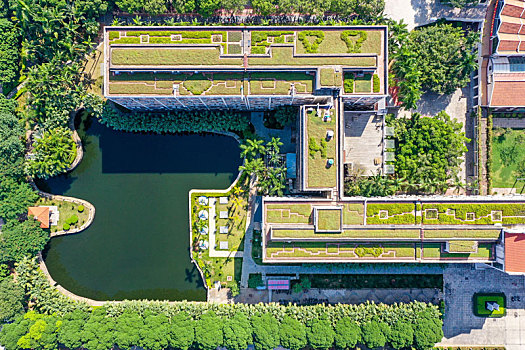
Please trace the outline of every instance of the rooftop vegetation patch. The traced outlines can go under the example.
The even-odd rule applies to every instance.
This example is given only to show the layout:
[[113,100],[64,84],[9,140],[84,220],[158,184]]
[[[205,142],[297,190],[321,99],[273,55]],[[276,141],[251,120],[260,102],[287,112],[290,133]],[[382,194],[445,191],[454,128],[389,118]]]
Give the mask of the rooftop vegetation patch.
[[473,230],[467,229],[445,230],[437,230],[424,229],[424,238],[437,238],[435,239],[444,238],[475,238],[498,239],[501,233],[501,229],[491,230]]
[[317,53],[320,45],[324,39],[325,35],[323,31],[319,30],[307,30],[299,32],[298,37],[301,42],[303,47],[307,53]]
[[311,229],[272,229],[272,238],[308,239],[317,239],[321,240],[329,238],[346,239],[365,239],[369,238],[378,239],[416,239],[420,238],[420,229],[346,229],[340,233],[331,233],[317,232]]
[[523,223],[525,220],[525,207],[524,203],[452,203],[448,204],[436,203],[424,203],[422,219],[424,224],[454,224],[469,225],[478,224],[491,225],[496,223],[500,223],[506,225]]
[[415,203],[367,203],[367,215],[366,224],[416,224],[415,207]]
[[362,76],[357,76],[356,74],[355,81],[355,87],[354,89],[355,93],[370,93],[372,89],[372,75],[367,73]]
[[451,253],[477,253],[478,243],[477,241],[451,241],[449,242],[448,243],[448,252]]
[[205,48],[139,48],[115,48],[111,49],[111,61],[113,65],[122,66],[130,65],[161,66],[174,66],[178,65],[195,66],[206,66],[225,65],[242,66],[242,58],[220,58],[220,51],[218,47],[207,47]]
[[[342,38],[342,33],[345,31],[337,30],[323,30],[324,38],[319,44],[316,53],[323,54],[349,54],[349,48]],[[351,53],[374,54],[381,54],[382,38],[382,31],[378,30],[367,30],[363,31],[366,35],[366,39],[360,42],[359,50]],[[359,35],[353,36],[348,35],[348,40],[352,48],[355,49],[356,43],[360,36]],[[300,54],[309,53],[304,46],[298,42],[296,46],[296,52]]]
[[381,260],[394,259],[410,260],[415,259],[415,245],[411,243],[383,243],[371,244],[349,243],[299,242],[287,243],[275,242],[271,242],[267,244],[266,253],[267,258],[278,260],[281,259],[306,258],[317,259],[321,258],[326,259],[339,260],[343,259],[348,260]]
[[[336,186],[337,176],[337,165],[336,148],[337,130],[336,115],[334,110],[330,110],[328,116],[323,115],[325,110],[320,110],[321,115],[317,116],[317,110],[306,111],[306,132],[308,140],[307,145],[309,155],[306,158],[307,187],[312,188],[328,188]],[[334,136],[330,138],[327,137],[329,131],[333,132]],[[333,164],[329,164],[331,159]]]
[[525,147],[522,146],[525,142],[525,130],[521,129],[507,129],[495,128],[493,134],[492,140],[491,157],[492,161],[490,165],[490,172],[493,187],[500,188],[509,188],[514,187],[520,189],[524,185],[523,181],[516,181],[516,178],[525,178]]
[[317,219],[317,225],[316,229],[324,231],[341,231],[341,219],[342,211],[339,209],[319,209],[316,211],[318,216]]
[[478,249],[476,253],[448,253],[443,250],[443,243],[423,243],[423,259],[432,259],[455,260],[475,259],[482,260],[493,260],[493,243],[478,243]]
[[346,44],[348,53],[361,53],[361,46],[363,42],[367,39],[367,32],[360,30],[359,31],[355,30],[345,30],[341,32],[341,40]]
[[300,72],[253,72],[249,74],[250,80],[250,94],[261,95],[269,95],[273,94],[282,95],[289,95],[293,84],[297,93],[313,93],[314,76]]
[[320,82],[321,86],[331,87],[336,86],[338,87],[342,85],[342,74],[341,72],[337,72],[332,68],[321,68],[320,71]]
[[267,204],[266,207],[266,222],[271,223],[301,223],[305,224],[312,223],[312,215],[313,209],[311,204]]
[[343,203],[343,225],[363,225],[364,207],[364,203]]
[[271,57],[249,57],[248,62],[250,66],[311,66],[334,65],[340,65],[352,67],[372,67],[376,66],[376,57],[359,57],[355,56],[351,57],[334,57],[324,56],[326,57],[312,55],[311,57],[293,57],[293,47],[271,47]]

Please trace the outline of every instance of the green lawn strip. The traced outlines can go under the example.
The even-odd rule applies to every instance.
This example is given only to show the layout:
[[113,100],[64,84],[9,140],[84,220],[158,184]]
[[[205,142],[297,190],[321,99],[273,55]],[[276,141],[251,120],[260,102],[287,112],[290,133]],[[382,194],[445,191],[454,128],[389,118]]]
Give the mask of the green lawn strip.
[[[308,74],[299,72],[274,72],[270,73],[262,72],[254,72],[250,74],[250,94],[273,94],[288,95],[290,92],[291,84],[295,83],[296,89],[298,93],[313,93],[313,85],[314,77]],[[263,84],[266,82],[271,84]]]
[[230,54],[242,54],[242,49],[240,45],[232,44],[228,44],[227,49],[228,50],[227,53]]
[[248,62],[250,66],[271,66],[275,65],[288,66],[310,66],[333,65],[339,65],[355,67],[372,67],[376,66],[376,57],[320,57],[316,56],[308,57],[293,57],[293,47],[271,47],[272,57],[249,57]]
[[302,223],[306,224],[311,223],[311,218],[313,209],[311,204],[267,204],[266,207],[266,222],[271,223]]
[[[319,44],[318,53],[347,53],[348,48],[344,41],[341,38],[342,30],[324,30],[324,40]],[[381,35],[382,31],[374,30],[366,30],[367,38],[361,45],[360,53],[373,53],[380,54],[381,50]],[[304,54],[307,52],[299,40],[296,46],[296,50],[298,54]]]
[[140,30],[126,30],[126,36],[131,37],[145,35],[159,37],[171,37],[171,35],[180,35],[184,39],[211,39],[212,35],[221,35],[224,41],[226,41],[227,33],[226,31],[212,31],[206,30],[184,31],[177,31],[155,30],[150,30],[146,31]]
[[[246,224],[247,214],[246,208],[247,202],[243,200],[241,206],[236,207],[231,203],[224,205],[216,204],[216,224],[217,232],[215,236],[216,238],[216,245],[219,246],[219,242],[224,240],[228,241],[229,249],[231,251],[244,251],[244,241]],[[219,233],[219,228],[222,226],[227,226],[229,230],[227,234],[223,234]],[[221,211],[228,211],[228,219],[220,219],[219,216]]]
[[121,38],[110,41],[110,45],[117,44],[140,44],[140,38],[138,37],[121,37]]
[[424,229],[424,238],[485,238],[498,239],[501,233],[501,229],[489,230],[478,230],[472,229],[466,230],[462,229],[454,230],[437,230]]
[[267,257],[278,258],[285,257],[292,258],[296,257],[309,258],[342,258],[365,259],[376,259],[415,258],[415,246],[411,243],[377,243],[379,244],[340,243],[304,242],[284,243],[276,242],[271,242],[267,244],[266,251]]
[[196,48],[192,49],[184,48],[157,48],[153,49],[147,48],[116,48],[112,49],[111,58],[112,65],[147,65],[145,66],[156,65],[160,66],[167,65],[174,66],[179,65],[200,66],[229,65],[242,66],[242,58],[219,58],[220,54],[219,48],[215,47],[208,47],[204,48]]
[[416,239],[420,237],[420,233],[419,229],[395,229],[385,230],[379,229],[345,230],[341,233],[320,233],[313,230],[300,230],[276,229],[272,231],[272,237],[277,238],[309,238],[322,240],[328,238],[336,238],[340,239],[347,238],[385,238],[408,239]]
[[78,219],[78,223],[70,225],[70,229],[81,227],[85,223],[86,223],[89,217],[89,210],[86,206],[82,212],[78,212],[79,204],[69,202],[56,199],[51,200],[44,198],[40,198],[35,205],[40,206],[57,206],[59,213],[59,218],[58,222],[56,226],[50,226],[50,231],[53,232],[62,231],[64,225],[68,219],[75,215]]
[[337,209],[321,209],[316,211],[318,215],[317,222],[317,230],[323,230],[330,231],[328,230],[336,231],[341,229],[341,219],[342,211]]
[[[423,224],[476,224],[486,224],[490,225],[495,223],[514,224],[525,223],[525,207],[524,203],[462,203],[456,204],[424,203],[422,211],[436,209],[438,212],[438,219],[432,219],[432,211],[428,212],[423,212]],[[492,221],[491,214],[492,211],[502,211],[502,221]],[[474,213],[474,220],[467,220],[467,213]],[[448,210],[451,215],[446,214]]]
[[329,87],[336,86],[341,86],[342,84],[342,74],[341,72],[337,72],[332,68],[321,68],[320,71],[320,82],[321,86],[325,86]]
[[441,250],[442,243],[423,243],[423,258],[432,258],[436,259],[445,258],[467,259],[470,258],[480,258],[490,260],[492,257],[492,252],[493,244],[489,243],[478,243],[478,251],[475,253],[448,253]]
[[228,31],[227,38],[228,42],[240,42],[242,39],[242,32],[240,31]]
[[[331,109],[332,120],[326,123],[322,117],[317,117],[315,109],[313,112],[308,112],[306,118],[306,132],[308,140],[307,150],[310,150],[312,138],[319,145],[321,141],[326,139],[328,129],[334,131],[334,137],[330,140],[326,142],[326,157],[322,157],[321,152],[315,152],[313,159],[311,155],[306,155],[307,177],[307,188],[326,188],[335,187],[337,182],[337,163],[336,150],[337,130],[337,126],[335,114]],[[333,159],[334,163],[331,167],[327,168],[327,159]]]
[[[232,285],[237,283],[241,281],[242,265],[242,258],[210,258],[207,252],[203,255],[203,259],[199,260],[200,268],[205,271],[209,271],[209,276],[206,280],[208,287],[213,287],[213,283],[218,280],[222,285],[228,287],[232,287]],[[202,264],[205,260],[206,264],[207,262],[208,268],[203,268]],[[228,281],[228,276],[232,276],[232,281]]]
[[[415,207],[414,203],[367,203],[367,218],[366,223],[371,225],[376,224],[416,224],[416,218],[414,214]],[[380,211],[388,211],[388,217],[382,219],[381,216]]]
[[139,95],[137,94],[152,95],[172,95],[173,93],[172,88],[167,88],[163,89],[160,87],[156,87],[153,85],[149,85],[138,83],[128,83],[130,84],[122,83],[109,83],[109,93],[112,94]]
[[477,250],[478,246],[478,242],[476,241],[465,241],[461,240],[461,241],[457,240],[459,241],[451,241],[450,240],[448,249],[450,253],[475,253]]
[[345,203],[343,206],[343,225],[362,225],[363,223],[364,207],[364,203]]
[[355,87],[354,92],[359,93],[370,93],[372,89],[372,75],[370,74],[364,74],[364,76],[362,77],[356,76],[355,79]]
[[[506,296],[502,293],[477,293],[473,295],[473,311],[476,316],[482,317],[486,317],[497,318],[502,317],[506,315]],[[486,302],[496,302],[499,306],[499,310],[490,311],[486,307]]]
[[[524,185],[523,181],[515,183],[516,177],[515,171],[516,171],[519,163],[525,161],[525,148],[518,138],[525,137],[525,129],[502,129],[496,128],[493,133],[491,154],[492,154],[491,172],[492,178],[492,185],[496,188],[509,188],[513,187],[520,189]],[[505,159],[505,162],[501,159]]]

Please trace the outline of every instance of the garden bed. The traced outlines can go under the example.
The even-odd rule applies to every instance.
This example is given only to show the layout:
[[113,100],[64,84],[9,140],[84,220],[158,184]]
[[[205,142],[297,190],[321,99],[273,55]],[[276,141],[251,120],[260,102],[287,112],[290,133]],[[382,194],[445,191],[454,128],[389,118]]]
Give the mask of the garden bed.
[[[310,112],[305,112],[306,125],[307,149],[308,154],[304,155],[307,175],[306,183],[306,187],[311,189],[320,188],[332,188],[336,186],[338,164],[336,155],[337,125],[337,117],[334,110],[330,110],[330,120],[326,120],[321,116],[316,116],[317,112],[315,109]],[[333,137],[327,141],[327,134],[329,130],[334,132]],[[328,163],[329,158],[333,160],[333,164],[329,167]]]
[[[473,297],[473,311],[476,316],[480,317],[484,317],[497,318],[502,317],[506,315],[506,299],[505,294],[501,293],[476,293]],[[486,309],[486,302],[496,302],[499,306],[499,310],[489,311],[491,310]]]
[[442,290],[443,286],[443,275],[439,274],[428,274],[422,275],[410,274],[390,275],[382,274],[329,274],[325,275],[321,274],[311,274],[307,275],[300,275],[300,278],[307,277],[311,283],[311,288],[334,289],[358,289],[381,288],[434,288]]

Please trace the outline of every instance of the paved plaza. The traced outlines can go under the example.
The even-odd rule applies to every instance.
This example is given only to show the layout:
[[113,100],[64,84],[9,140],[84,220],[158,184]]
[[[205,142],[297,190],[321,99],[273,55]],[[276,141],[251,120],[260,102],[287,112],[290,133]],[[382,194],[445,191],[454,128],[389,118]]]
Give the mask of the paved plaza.
[[[446,307],[445,311],[444,330],[445,337],[440,345],[505,345],[507,350],[525,349],[525,276],[512,276],[494,269],[474,270],[470,264],[463,266],[455,266],[445,269],[444,278]],[[472,297],[475,292],[485,292],[489,293],[502,292],[506,295],[507,309],[507,315],[501,318],[482,318],[474,315]]]

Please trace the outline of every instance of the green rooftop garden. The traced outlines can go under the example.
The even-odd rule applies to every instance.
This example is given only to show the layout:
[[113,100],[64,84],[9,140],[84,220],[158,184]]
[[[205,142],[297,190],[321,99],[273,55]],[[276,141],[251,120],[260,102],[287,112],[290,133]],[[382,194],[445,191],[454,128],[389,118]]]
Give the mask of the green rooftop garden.
[[[298,54],[313,53],[327,53],[331,54],[340,53],[371,53],[380,54],[381,50],[381,37],[382,31],[376,30],[306,30],[304,31],[298,31],[298,35],[299,39],[296,44],[296,49]],[[305,33],[303,41],[300,37],[301,32]]]
[[313,223],[312,213],[313,211],[312,205],[307,203],[305,204],[296,204],[285,203],[281,204],[270,204],[266,206],[266,222],[271,223],[295,223],[306,224]]
[[[337,182],[337,162],[336,149],[337,131],[336,114],[334,110],[329,110],[329,115],[325,117],[325,109],[319,109],[320,116],[317,115],[317,111],[314,107],[313,111],[306,111],[306,128],[307,146],[308,156],[305,155],[306,172],[307,176],[306,183],[306,187],[311,189],[318,188],[331,188],[336,186]],[[328,131],[332,131],[335,135],[329,139],[327,136]]]
[[478,243],[477,241],[451,241],[449,242],[448,243],[448,252],[451,253],[477,253]]
[[525,147],[522,146],[525,139],[525,129],[507,129],[495,128],[493,134],[492,140],[491,157],[492,161],[490,171],[493,188],[510,188],[515,187],[520,191],[524,184],[523,181],[516,181],[516,179],[524,176],[520,175],[523,171],[523,163],[525,163]]
[[342,74],[341,72],[337,72],[332,68],[321,68],[320,71],[320,82],[321,86],[326,87],[337,87],[342,86]]
[[[497,318],[502,317],[506,315],[506,299],[505,294],[501,293],[476,293],[473,297],[473,311],[476,316],[480,317],[484,317]],[[497,303],[498,307],[494,307],[493,303]]]
[[423,204],[423,214],[422,216],[423,224],[459,224],[463,225],[467,224],[486,225],[491,225],[496,223],[500,223],[505,225],[525,223],[525,207],[524,203],[502,203],[457,203],[453,204],[431,203],[429,204]]
[[249,75],[250,94],[259,95],[289,95],[293,83],[297,93],[313,93],[314,76],[301,72],[251,72]]
[[345,230],[340,233],[324,233],[316,232],[312,229],[299,230],[287,229],[272,229],[272,238],[287,238],[298,239],[302,238],[311,239],[317,239],[322,240],[328,238],[335,238],[342,239],[347,238],[351,239],[356,238],[361,238],[365,239],[368,238],[409,239],[420,239],[420,229],[390,229],[386,230],[382,229],[365,229]]
[[416,224],[415,207],[415,203],[367,203],[367,214],[366,223],[371,225],[376,224]]
[[185,66],[212,66],[221,65],[242,67],[242,58],[220,58],[220,51],[218,47],[196,48],[158,48],[111,48],[111,64],[119,66],[128,66],[132,65],[141,66],[176,66],[180,65]]
[[338,209],[318,209],[316,212],[318,217],[317,218],[317,225],[316,229],[323,231],[341,231],[341,221],[342,211]]
[[424,238],[477,238],[498,239],[501,233],[501,229],[489,230],[477,230],[467,229],[445,230],[436,230],[424,229]]
[[334,243],[312,242],[292,242],[294,243],[269,242],[266,248],[266,257],[272,259],[308,258],[317,259],[321,258],[334,260],[343,259],[359,260],[360,259],[376,259],[380,260],[391,259],[397,259],[410,260],[415,258],[415,245],[411,243],[382,243],[372,244],[350,243]]
[[473,253],[448,253],[443,250],[443,243],[423,243],[423,259],[434,259],[455,260],[474,259],[491,260],[493,257],[493,243],[479,243],[478,246],[477,252]]
[[363,221],[364,211],[364,203],[343,203],[343,225],[362,225],[364,220]]

